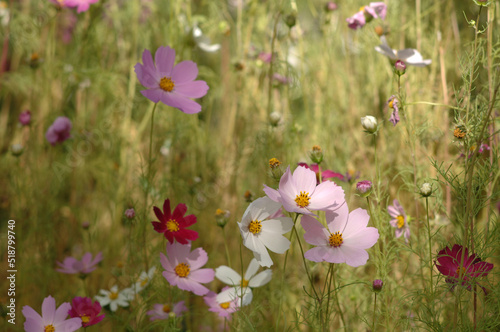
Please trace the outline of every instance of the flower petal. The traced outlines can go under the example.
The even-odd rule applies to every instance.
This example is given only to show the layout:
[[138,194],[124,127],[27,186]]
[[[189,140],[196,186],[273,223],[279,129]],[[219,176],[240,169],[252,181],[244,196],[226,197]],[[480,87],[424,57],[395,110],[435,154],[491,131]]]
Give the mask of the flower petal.
[[244,279],[249,280],[255,275],[260,267],[260,264],[254,259],[252,259],[245,273],[244,278]]
[[246,280],[250,280],[248,286],[252,288],[259,287],[260,287],[266,284],[271,281],[272,275],[272,270],[268,269],[266,269],[253,277]]
[[175,59],[176,54],[175,50],[168,46],[163,47],[159,47],[155,54],[155,61],[156,67],[161,77],[171,77]]
[[187,257],[186,260],[190,266],[191,270],[196,270],[203,266],[207,263],[208,259],[208,256],[206,251],[201,248],[197,248],[191,252]]
[[231,268],[227,266],[222,265],[215,269],[215,277],[220,280],[220,281],[229,285],[239,285],[241,282],[241,277],[236,271]]
[[188,278],[195,281],[199,283],[208,283],[214,280],[215,273],[213,269],[207,268],[203,269],[200,269],[190,272]]
[[176,85],[185,83],[194,81],[198,74],[198,69],[196,64],[192,61],[182,61],[175,66],[172,71],[172,75],[171,76]]
[[55,321],[54,320],[56,309],[56,304],[55,299],[51,296],[49,294],[49,296],[45,298],[42,304],[42,316],[44,323],[50,324]]
[[177,108],[183,112],[187,114],[192,114],[197,113],[201,111],[201,105],[193,101],[188,98],[174,92],[169,93],[163,93],[161,96],[161,101],[165,104]]

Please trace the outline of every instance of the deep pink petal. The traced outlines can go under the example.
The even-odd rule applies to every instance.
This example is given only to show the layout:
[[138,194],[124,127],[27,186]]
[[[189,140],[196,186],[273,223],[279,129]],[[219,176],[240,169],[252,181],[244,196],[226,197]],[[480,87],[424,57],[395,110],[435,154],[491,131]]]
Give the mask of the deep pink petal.
[[198,232],[194,231],[195,230],[184,229],[180,229],[177,233],[177,237],[181,237],[187,240],[191,241],[195,241],[199,236]]
[[167,199],[164,201],[163,208],[163,212],[166,220],[172,219],[171,209],[170,205],[170,201],[171,200]]
[[185,204],[181,203],[179,204],[178,204],[174,210],[173,215],[172,213],[172,218],[179,222],[183,217],[187,210],[187,206]]
[[175,92],[183,96],[190,98],[200,98],[206,95],[209,89],[208,85],[205,81],[197,80],[199,81],[195,81],[182,84],[178,85],[175,86]]
[[338,173],[330,170],[324,170],[322,173],[322,178],[325,179],[332,178],[336,178],[343,179],[343,174]]
[[167,229],[166,224],[158,222],[152,222],[152,224],[154,228],[155,231],[159,233],[164,233]]
[[165,238],[169,241],[170,244],[173,244],[174,240],[174,236],[171,231],[166,230],[164,233]]
[[157,207],[155,207],[157,206],[153,207],[154,212],[159,221],[163,223],[165,220],[165,222],[169,219],[165,218],[165,217],[161,210]]
[[172,70],[174,66],[175,58],[176,54],[175,50],[167,46],[164,47],[159,47],[155,54],[155,61],[156,67],[161,77],[172,77]]
[[195,215],[191,214],[192,215],[185,216],[184,219],[183,223],[184,227],[188,227],[196,223],[197,221],[197,219]]
[[175,83],[177,89],[177,84],[181,84],[194,81],[198,74],[198,69],[196,64],[192,61],[182,61],[175,66],[172,71],[172,76],[171,74],[172,79]]

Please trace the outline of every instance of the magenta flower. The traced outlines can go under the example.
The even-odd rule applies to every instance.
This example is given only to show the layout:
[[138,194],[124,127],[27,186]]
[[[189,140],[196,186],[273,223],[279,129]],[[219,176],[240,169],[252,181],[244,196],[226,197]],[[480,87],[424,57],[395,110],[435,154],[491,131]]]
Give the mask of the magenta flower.
[[58,117],[48,129],[45,136],[49,143],[54,146],[58,143],[61,143],[71,137],[70,133],[72,128],[72,124],[70,120],[66,117]]
[[162,304],[158,303],[153,305],[153,309],[145,313],[150,316],[150,321],[158,320],[162,320],[167,319],[173,316],[178,317],[182,316],[182,313],[188,311],[188,309],[185,305],[185,301],[180,301],[172,306],[169,304]]
[[[342,174],[328,170],[322,170],[321,175],[321,182],[323,182],[331,178],[337,178],[341,180],[345,177]],[[314,171],[316,175],[317,183],[318,184],[320,183],[319,178],[320,177],[318,164],[311,164],[310,167],[307,163],[300,162],[298,165]]]
[[[217,302],[216,298],[218,294],[214,292],[210,291],[204,298],[205,303],[209,306],[209,311],[217,313],[220,317],[230,319],[233,312],[239,311],[238,302],[238,298],[231,301],[221,303]],[[222,293],[223,292],[231,288],[227,286],[222,289]]]
[[147,98],[156,103],[160,101],[165,104],[178,109],[187,114],[197,113],[201,111],[201,106],[189,98],[201,98],[206,94],[209,88],[205,81],[194,81],[198,73],[197,65],[191,61],[183,61],[174,66],[176,52],[171,48],[167,46],[158,49],[155,55],[155,63],[149,50],[144,50],[142,58],[144,64],[137,63],[135,66],[135,71],[141,84],[149,89],[140,91]]
[[[466,287],[470,291],[472,290],[472,286],[475,278],[486,276],[493,267],[493,264],[482,261],[476,254],[469,255],[468,249],[460,245],[455,244],[452,249],[447,247],[440,251],[438,254],[436,266],[441,273],[446,277],[446,283],[452,284],[452,289],[462,280],[461,285]],[[462,255],[464,260],[462,264]],[[481,286],[485,292],[487,291]],[[466,250],[463,253],[462,250]]]
[[39,315],[34,309],[27,305],[23,307],[22,312],[26,320],[24,324],[24,328],[26,332],[46,332],[50,331],[65,332],[72,332],[77,330],[82,327],[82,321],[79,317],[75,318],[66,319],[68,315],[68,311],[72,308],[69,302],[62,303],[56,310],[56,302],[54,298],[49,295],[49,296],[45,298],[42,304],[42,316]]
[[31,112],[28,110],[27,110],[23,112],[19,115],[19,122],[24,126],[29,125],[31,120]]
[[355,267],[366,264],[369,257],[366,249],[371,248],[377,241],[379,237],[378,229],[371,227],[366,227],[370,218],[366,210],[359,208],[350,213],[346,203],[335,211],[326,211],[326,219],[328,228],[325,228],[319,221],[312,217],[306,215],[302,216],[301,224],[305,231],[304,238],[306,242],[316,246],[305,253],[304,257],[314,262],[345,263],[350,266]]
[[100,252],[96,255],[94,259],[92,259],[92,255],[89,251],[83,255],[81,262],[73,257],[66,257],[62,263],[56,262],[60,268],[55,270],[62,273],[71,274],[76,274],[80,273],[83,274],[87,274],[93,271],[97,268],[97,264],[102,261],[102,252]]
[[208,256],[205,250],[198,248],[191,252],[191,243],[184,245],[177,243],[167,243],[167,252],[168,258],[161,252],[161,264],[165,270],[162,274],[172,286],[176,286],[183,290],[190,291],[197,295],[202,296],[208,293],[209,289],[200,284],[210,282],[214,279],[215,271],[209,268],[201,269],[208,261]]
[[292,175],[289,165],[286,171],[280,179],[279,188],[280,189],[276,190],[264,185],[264,190],[268,197],[277,202],[281,203],[286,211],[304,214],[313,215],[312,210],[335,210],[345,202],[343,189],[330,181],[326,181],[318,185],[315,172],[299,165]]
[[76,7],[77,9],[77,13],[79,13],[87,11],[89,8],[90,4],[93,4],[99,1],[97,0],[64,0],[64,5],[68,7]]
[[128,219],[133,219],[135,216],[135,210],[132,208],[128,209],[124,212],[124,214]]
[[163,209],[163,213],[158,207],[154,207],[154,212],[160,222],[152,222],[155,231],[164,234],[165,238],[171,243],[173,243],[174,239],[181,244],[186,244],[197,239],[199,234],[195,231],[186,228],[197,222],[196,216],[192,214],[190,215],[184,216],[187,210],[186,205],[181,203],[177,205],[173,212],[171,211],[169,198],[164,201]]
[[395,233],[397,239],[404,233],[406,243],[408,243],[410,236],[410,229],[407,221],[407,217],[405,211],[396,199],[393,202],[393,206],[388,206],[388,212],[393,219],[390,222],[391,226],[396,228]]
[[92,303],[92,299],[87,297],[75,297],[72,301],[72,306],[68,313],[70,317],[77,317],[81,319],[82,323],[82,327],[86,327],[97,324],[104,319],[105,315],[103,314],[98,316],[102,309],[98,301]]

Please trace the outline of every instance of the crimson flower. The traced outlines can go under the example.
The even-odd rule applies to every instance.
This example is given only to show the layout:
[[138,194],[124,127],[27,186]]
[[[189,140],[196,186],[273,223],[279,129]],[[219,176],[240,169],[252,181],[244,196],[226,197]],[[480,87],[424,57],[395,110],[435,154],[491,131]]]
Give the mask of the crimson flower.
[[[345,177],[341,174],[330,170],[322,170],[321,175],[321,182],[323,182],[331,178],[337,178],[342,180]],[[302,166],[308,169],[309,169],[313,170],[316,174],[317,184],[319,184],[320,183],[319,178],[319,168],[318,164],[313,164],[309,165],[306,163],[300,162],[299,161],[298,166]]]
[[163,208],[163,213],[158,207],[154,207],[154,212],[160,222],[152,222],[155,232],[164,233],[166,239],[172,244],[175,240],[181,244],[186,244],[197,239],[199,234],[196,231],[185,229],[197,222],[196,216],[192,214],[183,217],[187,210],[186,204],[178,204],[172,214],[171,211],[169,198],[164,203]]
[[92,303],[92,299],[85,297],[73,297],[71,308],[68,312],[69,316],[73,318],[77,317],[81,318],[82,322],[82,327],[87,327],[98,323],[103,320],[105,314],[98,316],[102,308],[98,301]]
[[[493,264],[482,261],[476,254],[469,255],[468,249],[460,245],[455,244],[452,249],[447,247],[443,249],[438,253],[436,266],[443,275],[447,277],[445,281],[448,283],[452,284],[452,289],[462,280],[461,285],[466,287],[471,292],[473,282],[475,278],[487,276],[488,272],[493,268]],[[463,255],[463,264],[460,263],[462,260]],[[461,252],[465,249],[464,253]]]

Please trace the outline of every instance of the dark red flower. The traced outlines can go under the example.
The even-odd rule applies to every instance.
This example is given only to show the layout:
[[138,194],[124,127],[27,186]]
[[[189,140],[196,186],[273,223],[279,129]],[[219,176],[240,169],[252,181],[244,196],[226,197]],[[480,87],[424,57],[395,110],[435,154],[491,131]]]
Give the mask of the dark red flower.
[[82,327],[87,327],[98,323],[103,320],[105,314],[98,316],[102,309],[100,303],[96,300],[93,304],[91,298],[85,297],[75,297],[72,301],[72,305],[70,310],[68,312],[69,316],[73,318],[77,317],[81,318],[82,322]]
[[181,244],[188,244],[188,241],[195,241],[198,237],[198,233],[195,231],[187,229],[186,228],[194,224],[197,220],[195,215],[190,215],[184,216],[187,210],[186,204],[178,204],[173,213],[171,211],[169,198],[164,202],[163,209],[163,214],[158,207],[154,207],[154,212],[160,222],[152,222],[155,232],[164,233],[166,238],[170,243],[174,243],[174,239]]
[[[330,170],[323,170],[321,173],[321,182],[323,182],[328,179],[333,178],[337,178],[342,180],[344,176],[342,174],[334,172]],[[317,183],[318,184],[320,183],[319,178],[319,166],[316,164],[311,164],[310,167],[307,163],[303,163],[301,162],[297,164],[299,165],[297,166],[302,166],[308,169],[310,169],[316,173]]]
[[[446,247],[438,253],[437,263],[435,262],[436,266],[441,273],[447,277],[445,282],[452,284],[452,289],[462,280],[462,286],[465,286],[470,292],[475,278],[487,276],[488,272],[493,268],[493,264],[482,261],[476,254],[469,255],[468,249],[460,245],[455,244],[452,249]],[[462,260],[463,255],[463,264],[460,263]],[[461,252],[464,248],[464,253]],[[462,275],[459,276],[460,271]]]

